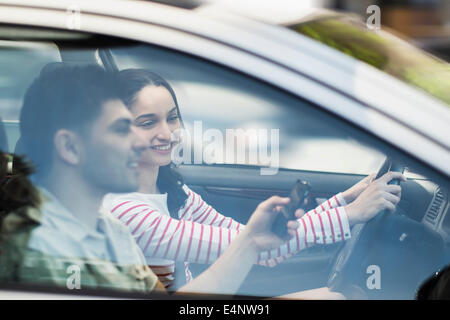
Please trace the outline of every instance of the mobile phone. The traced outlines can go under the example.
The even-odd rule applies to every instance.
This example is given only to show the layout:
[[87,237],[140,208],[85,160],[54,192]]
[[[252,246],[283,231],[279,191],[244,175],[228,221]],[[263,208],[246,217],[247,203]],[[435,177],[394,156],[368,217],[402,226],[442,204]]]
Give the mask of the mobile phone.
[[285,206],[284,206],[274,222],[272,231],[277,235],[283,238],[287,237],[287,222],[290,220],[296,220],[295,213],[296,210],[302,207],[304,201],[307,197],[311,188],[308,182],[300,180],[297,180],[294,185],[290,193],[290,202]]

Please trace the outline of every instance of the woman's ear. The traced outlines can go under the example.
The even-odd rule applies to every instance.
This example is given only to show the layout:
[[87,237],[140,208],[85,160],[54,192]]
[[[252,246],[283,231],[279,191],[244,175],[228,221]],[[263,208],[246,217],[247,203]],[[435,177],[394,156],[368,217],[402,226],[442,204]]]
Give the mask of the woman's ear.
[[54,136],[54,142],[56,154],[61,160],[69,164],[74,165],[79,164],[80,160],[81,142],[78,136],[73,132],[65,129],[61,129],[56,132]]

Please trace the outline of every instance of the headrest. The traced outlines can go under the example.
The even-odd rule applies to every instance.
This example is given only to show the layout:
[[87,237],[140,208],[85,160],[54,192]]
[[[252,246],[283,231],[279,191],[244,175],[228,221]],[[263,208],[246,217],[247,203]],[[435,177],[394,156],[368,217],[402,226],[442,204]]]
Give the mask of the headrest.
[[0,152],[4,152],[7,153],[9,152],[9,148],[8,141],[4,124],[3,123],[1,116],[0,118]]

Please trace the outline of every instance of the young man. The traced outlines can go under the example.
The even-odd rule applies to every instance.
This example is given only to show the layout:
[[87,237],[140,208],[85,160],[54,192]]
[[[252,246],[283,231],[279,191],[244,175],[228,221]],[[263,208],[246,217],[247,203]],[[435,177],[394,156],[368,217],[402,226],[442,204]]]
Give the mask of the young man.
[[[31,160],[35,170],[33,178],[39,193],[39,202],[10,213],[3,219],[0,238],[0,282],[34,283],[72,288],[111,288],[147,292],[163,288],[146,264],[142,253],[127,227],[108,213],[102,212],[100,208],[103,196],[109,192],[121,193],[135,191],[138,186],[138,176],[137,165],[140,154],[147,146],[133,125],[131,115],[116,94],[117,90],[112,76],[98,66],[70,67],[63,64],[52,64],[43,69],[26,93],[20,119],[21,140],[26,156]],[[268,231],[281,205],[287,204],[288,198],[273,197],[259,204],[247,225],[233,243],[207,271],[185,286],[179,291],[234,293],[256,260],[260,251],[278,247],[283,241]],[[299,224],[295,221],[289,221],[287,230],[291,236]]]

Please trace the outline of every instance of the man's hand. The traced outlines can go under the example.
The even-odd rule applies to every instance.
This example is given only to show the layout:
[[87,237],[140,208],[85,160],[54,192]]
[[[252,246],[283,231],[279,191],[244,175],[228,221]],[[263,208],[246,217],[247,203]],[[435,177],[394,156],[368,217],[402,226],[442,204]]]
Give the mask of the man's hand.
[[401,187],[397,185],[390,185],[387,183],[393,179],[399,179],[402,181],[406,181],[406,179],[402,173],[396,172],[389,172],[378,179],[374,181],[360,194],[356,200],[345,207],[350,225],[366,222],[371,219],[382,210],[386,209],[392,212],[395,211],[397,205],[401,197]]
[[281,214],[280,209],[289,203],[290,198],[283,198],[278,196],[274,196],[260,203],[251,216],[244,230],[253,243],[256,248],[259,252],[272,249],[281,246],[284,242],[295,235],[295,231],[299,226],[298,222],[295,220],[288,221],[287,225],[289,238],[287,239],[282,239],[274,234],[271,229],[277,215],[277,214]]
[[372,173],[342,193],[343,196],[347,204],[349,204],[355,200],[372,182],[375,178],[376,177],[376,173]]
[[[216,261],[205,271],[192,281],[182,287],[177,293],[182,292],[211,293],[234,294],[238,289],[256,261],[260,252],[272,249],[280,246],[284,241],[271,232],[272,225],[281,207],[289,203],[290,198],[283,198],[274,196],[260,203],[250,218],[246,226],[233,241],[231,241],[230,245]],[[295,235],[294,230],[298,228],[298,221],[288,221],[288,232],[291,236]]]

